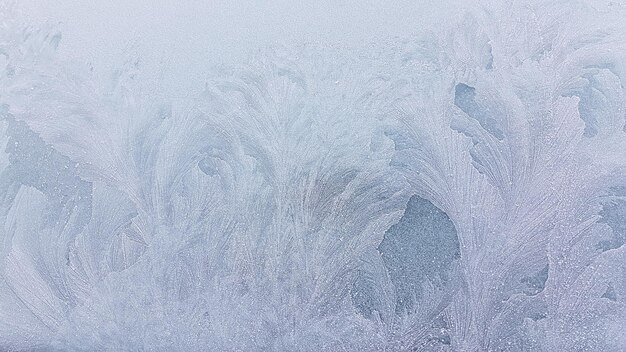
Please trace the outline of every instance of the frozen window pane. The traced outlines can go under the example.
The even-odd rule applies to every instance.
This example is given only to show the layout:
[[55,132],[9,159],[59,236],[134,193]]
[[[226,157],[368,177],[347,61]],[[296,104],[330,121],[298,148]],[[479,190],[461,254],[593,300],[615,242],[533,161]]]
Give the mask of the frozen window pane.
[[462,0],[424,1],[277,1],[263,2],[168,0],[140,1],[110,0],[82,4],[69,0],[0,1],[0,351],[626,351],[626,7],[619,1]]

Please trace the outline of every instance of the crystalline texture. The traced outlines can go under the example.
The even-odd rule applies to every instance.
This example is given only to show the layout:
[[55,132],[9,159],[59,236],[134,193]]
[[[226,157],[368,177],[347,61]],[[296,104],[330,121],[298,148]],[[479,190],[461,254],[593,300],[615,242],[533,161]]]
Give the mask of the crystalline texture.
[[56,29],[25,27],[7,7],[0,16],[0,350],[82,351],[121,350],[306,351],[622,351],[626,349],[626,101],[626,42],[625,9],[617,3],[554,1],[482,1],[459,19],[444,19],[427,34],[360,49],[338,50],[321,46],[264,50],[244,64],[214,70],[202,92],[189,92],[187,100],[144,81],[142,61],[132,50],[105,85],[88,68],[64,62],[54,55],[61,37]]

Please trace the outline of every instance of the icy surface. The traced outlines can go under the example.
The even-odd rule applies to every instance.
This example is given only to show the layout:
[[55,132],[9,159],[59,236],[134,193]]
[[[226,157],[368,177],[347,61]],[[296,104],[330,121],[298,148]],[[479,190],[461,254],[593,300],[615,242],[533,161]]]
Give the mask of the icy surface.
[[28,22],[11,6],[0,3],[0,351],[613,351],[626,351],[626,7],[620,1],[480,1],[456,18],[442,18],[438,26],[418,27],[420,33],[347,50],[320,45],[265,48],[242,64],[226,64],[213,69],[202,91],[174,94],[142,66],[141,56],[131,45],[108,81],[96,76],[90,64],[64,60],[56,52],[63,38],[56,26]]

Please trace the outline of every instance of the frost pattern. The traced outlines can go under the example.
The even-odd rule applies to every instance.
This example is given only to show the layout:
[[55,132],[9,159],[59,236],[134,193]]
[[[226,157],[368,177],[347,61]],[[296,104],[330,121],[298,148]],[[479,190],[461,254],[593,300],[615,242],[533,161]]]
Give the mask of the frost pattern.
[[87,68],[63,63],[53,54],[62,36],[53,28],[37,29],[23,25],[4,7],[0,33],[0,245],[0,350],[415,351],[624,351],[626,347],[626,65],[626,10],[617,2],[489,2],[446,28],[355,53],[314,47],[267,50],[240,67],[219,69],[193,103],[144,94],[139,87],[140,60],[132,54],[113,79],[112,88],[99,86]]

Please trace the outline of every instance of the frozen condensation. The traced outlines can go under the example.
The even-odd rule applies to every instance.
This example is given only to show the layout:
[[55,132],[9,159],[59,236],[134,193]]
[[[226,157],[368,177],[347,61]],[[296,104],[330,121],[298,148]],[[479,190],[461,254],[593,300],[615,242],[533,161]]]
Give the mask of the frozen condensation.
[[152,66],[144,68],[140,49],[131,44],[107,80],[89,62],[63,59],[56,50],[64,42],[58,27],[30,21],[13,6],[0,5],[0,351],[626,351],[626,8],[621,1],[494,1],[469,2],[460,16],[441,18],[437,27],[415,25],[415,33],[353,49],[321,44],[266,47],[243,63],[227,62],[212,69],[201,91],[172,92]]

